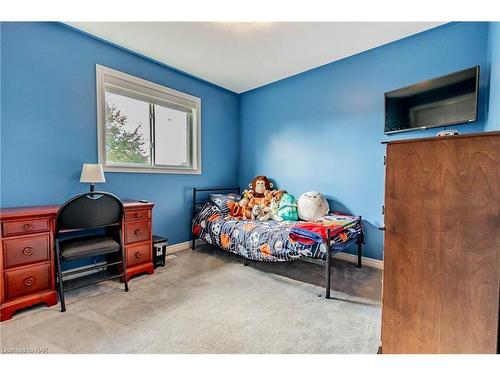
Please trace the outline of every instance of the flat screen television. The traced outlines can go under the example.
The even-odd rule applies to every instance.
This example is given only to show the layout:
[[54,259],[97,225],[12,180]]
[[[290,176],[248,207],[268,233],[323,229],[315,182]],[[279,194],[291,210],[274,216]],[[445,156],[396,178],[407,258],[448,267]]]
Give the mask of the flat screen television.
[[477,66],[444,76],[432,79],[385,93],[385,134],[421,129],[425,129],[471,122],[477,119],[479,73],[479,66]]

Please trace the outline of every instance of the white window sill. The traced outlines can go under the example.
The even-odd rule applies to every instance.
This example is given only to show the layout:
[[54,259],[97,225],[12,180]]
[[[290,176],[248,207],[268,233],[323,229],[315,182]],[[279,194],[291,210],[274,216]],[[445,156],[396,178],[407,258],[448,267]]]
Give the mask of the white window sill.
[[103,168],[104,172],[121,173],[148,173],[171,174],[186,174],[201,175],[201,169],[187,169],[177,168],[141,167],[104,166]]

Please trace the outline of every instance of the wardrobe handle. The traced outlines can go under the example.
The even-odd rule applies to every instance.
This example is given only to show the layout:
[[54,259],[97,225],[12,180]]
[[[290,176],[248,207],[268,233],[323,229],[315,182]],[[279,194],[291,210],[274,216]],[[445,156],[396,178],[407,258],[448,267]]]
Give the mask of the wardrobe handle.
[[24,230],[27,231],[28,231],[32,229],[32,225],[30,224],[25,224],[23,227]]
[[134,233],[135,233],[136,236],[138,236],[142,234],[142,230],[140,229],[136,229]]
[[135,214],[136,218],[140,218],[144,215],[143,214],[142,212],[138,212]]
[[135,256],[137,259],[141,257],[143,255],[139,252],[137,252],[136,251]]

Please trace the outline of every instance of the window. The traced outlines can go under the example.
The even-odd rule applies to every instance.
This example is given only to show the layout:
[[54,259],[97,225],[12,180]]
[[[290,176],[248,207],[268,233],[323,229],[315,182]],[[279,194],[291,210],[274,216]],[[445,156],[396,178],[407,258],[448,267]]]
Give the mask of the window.
[[96,65],[97,87],[98,129],[98,151],[99,161],[104,167],[105,171],[118,172],[186,173],[197,174],[201,173],[200,124],[201,99],[106,67]]

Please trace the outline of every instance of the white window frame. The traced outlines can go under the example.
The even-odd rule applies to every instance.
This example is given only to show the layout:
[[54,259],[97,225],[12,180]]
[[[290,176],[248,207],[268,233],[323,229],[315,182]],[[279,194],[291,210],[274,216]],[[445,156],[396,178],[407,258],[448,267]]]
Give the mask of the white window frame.
[[[103,165],[104,172],[113,172],[152,173],[189,174],[201,174],[201,99],[197,97],[133,76],[101,65],[96,64],[97,115],[98,162]],[[192,139],[190,159],[192,163],[189,167],[175,166],[162,166],[156,165],[142,166],[135,164],[107,164],[106,158],[105,112],[105,92],[106,86],[113,86],[121,90],[130,91],[133,95],[135,94],[147,99],[150,103],[162,105],[173,108],[180,107],[190,110],[192,122]]]

